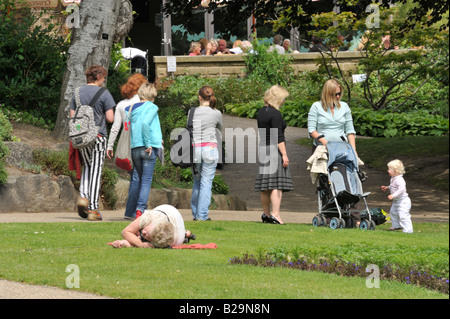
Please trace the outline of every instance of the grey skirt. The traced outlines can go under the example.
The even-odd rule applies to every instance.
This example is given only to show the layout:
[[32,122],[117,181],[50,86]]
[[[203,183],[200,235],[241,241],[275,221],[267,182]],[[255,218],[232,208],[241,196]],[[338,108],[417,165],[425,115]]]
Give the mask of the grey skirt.
[[270,162],[265,164],[259,163],[258,174],[255,181],[255,191],[277,190],[288,191],[293,191],[292,176],[290,171],[290,167],[284,168],[283,165],[282,157],[280,152],[278,152],[278,157],[276,163]]

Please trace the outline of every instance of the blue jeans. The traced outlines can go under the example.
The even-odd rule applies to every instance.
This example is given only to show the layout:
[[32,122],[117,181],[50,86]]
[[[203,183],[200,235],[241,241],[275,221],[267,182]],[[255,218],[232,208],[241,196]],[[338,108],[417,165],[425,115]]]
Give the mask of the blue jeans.
[[132,170],[130,173],[130,183],[129,188],[128,199],[126,204],[125,217],[134,218],[136,217],[136,207],[139,193],[135,191],[135,187],[139,187],[139,176],[135,167],[134,166]]
[[208,218],[209,210],[209,206],[211,202],[212,184],[219,158],[218,147],[203,146],[205,147],[196,147],[195,150],[194,160],[196,163],[198,173],[193,175],[193,189],[191,199],[191,208],[194,219],[201,220],[205,220]]
[[132,181],[130,182],[129,195],[127,204],[131,209],[135,204],[135,211],[139,209],[142,213],[146,210],[153,177],[153,173],[157,157],[155,147],[152,151],[150,155],[145,152],[145,147],[132,148],[132,157],[134,169],[132,175]]

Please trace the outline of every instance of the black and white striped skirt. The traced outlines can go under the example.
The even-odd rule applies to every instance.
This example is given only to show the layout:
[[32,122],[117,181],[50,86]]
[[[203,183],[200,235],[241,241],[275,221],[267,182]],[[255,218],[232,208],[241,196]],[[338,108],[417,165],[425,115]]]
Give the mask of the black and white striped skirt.
[[283,162],[282,157],[279,151],[274,164],[273,160],[266,163],[260,163],[258,169],[258,174],[255,181],[255,191],[278,190],[289,191],[293,191],[292,177],[289,166],[286,168],[283,167]]

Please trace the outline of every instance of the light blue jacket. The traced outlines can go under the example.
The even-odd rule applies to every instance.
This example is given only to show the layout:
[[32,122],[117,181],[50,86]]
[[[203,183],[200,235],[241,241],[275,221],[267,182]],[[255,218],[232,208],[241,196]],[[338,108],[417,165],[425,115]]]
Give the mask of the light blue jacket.
[[[162,133],[158,113],[158,107],[153,103],[149,101],[134,104],[131,115],[131,149],[144,146],[146,148],[151,147],[158,148],[162,148]],[[130,105],[125,108],[127,116],[130,109]]]
[[328,141],[342,141],[341,136],[347,137],[348,134],[356,134],[350,109],[347,103],[340,101],[341,106],[339,109],[335,107],[333,116],[329,108],[326,112],[323,108],[321,102],[316,102],[312,105],[308,114],[308,131],[310,134],[316,130],[321,135],[325,135],[324,138]]

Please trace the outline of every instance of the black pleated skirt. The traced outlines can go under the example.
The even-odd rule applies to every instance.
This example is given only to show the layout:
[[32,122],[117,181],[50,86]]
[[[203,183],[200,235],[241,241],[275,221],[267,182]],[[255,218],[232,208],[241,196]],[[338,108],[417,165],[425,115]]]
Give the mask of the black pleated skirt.
[[278,190],[289,191],[293,191],[292,176],[290,171],[290,167],[284,168],[283,165],[282,157],[280,152],[278,152],[278,156],[277,163],[265,163],[267,164],[260,163],[258,169],[258,174],[255,181],[255,191]]

